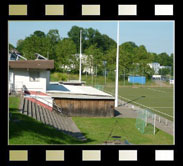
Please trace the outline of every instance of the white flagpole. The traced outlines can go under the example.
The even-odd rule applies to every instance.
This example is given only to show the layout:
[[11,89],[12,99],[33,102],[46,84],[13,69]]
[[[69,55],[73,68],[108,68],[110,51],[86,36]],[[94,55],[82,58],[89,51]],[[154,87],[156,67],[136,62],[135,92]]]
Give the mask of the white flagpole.
[[116,73],[115,88],[115,107],[119,106],[118,105],[118,75],[119,61],[119,22],[118,20],[117,29],[117,47],[116,62]]
[[82,30],[80,30],[80,62],[79,75],[79,82],[81,82],[81,65],[82,51],[82,42],[81,44],[82,38]]

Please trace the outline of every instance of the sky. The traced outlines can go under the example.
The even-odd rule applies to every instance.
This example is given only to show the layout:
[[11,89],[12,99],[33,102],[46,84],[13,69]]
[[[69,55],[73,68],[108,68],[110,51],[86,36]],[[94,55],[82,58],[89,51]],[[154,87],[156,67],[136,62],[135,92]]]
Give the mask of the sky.
[[[153,52],[158,54],[164,52],[170,55],[170,54],[174,52],[174,21],[120,21],[120,34],[119,36],[120,40],[120,44],[129,41],[135,42],[137,46],[144,45],[149,52]],[[42,31],[47,34],[50,29],[58,29],[61,38],[67,37],[67,34],[74,25],[85,28],[91,28],[99,30],[100,33],[107,35],[116,41],[117,39],[117,21],[9,21],[9,42],[15,46],[19,39],[24,39],[37,30]]]

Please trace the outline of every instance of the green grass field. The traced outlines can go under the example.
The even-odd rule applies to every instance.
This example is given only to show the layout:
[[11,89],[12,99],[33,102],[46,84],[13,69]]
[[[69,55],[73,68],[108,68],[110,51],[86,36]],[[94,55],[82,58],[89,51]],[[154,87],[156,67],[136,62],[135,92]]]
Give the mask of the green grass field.
[[[127,87],[119,86],[119,96],[123,97],[125,98],[120,98],[135,105],[141,104],[143,104],[138,106],[143,107],[142,105],[152,108],[151,111],[152,111],[171,120],[173,119],[173,118],[157,112],[155,110],[165,113],[171,116],[173,116],[173,87],[134,87],[136,88],[131,87]],[[113,95],[115,90],[114,87],[107,87],[106,85],[105,90],[111,92],[112,92]],[[141,97],[141,96],[145,96],[146,97]]]
[[169,145],[173,144],[173,136],[170,135],[164,132],[157,129],[156,131],[156,135],[153,135],[152,132],[147,132],[144,134],[142,134],[137,130],[136,125],[136,121],[135,119],[125,118],[117,118],[119,119],[113,118],[92,118],[76,117],[71,118],[73,119],[81,131],[90,141],[85,144],[103,144],[105,141],[110,140],[115,140],[114,138],[110,137],[109,136],[113,128],[112,136],[119,136],[121,137],[121,141],[127,140],[129,143],[134,144],[143,145],[147,144],[152,145],[160,145],[164,144]]

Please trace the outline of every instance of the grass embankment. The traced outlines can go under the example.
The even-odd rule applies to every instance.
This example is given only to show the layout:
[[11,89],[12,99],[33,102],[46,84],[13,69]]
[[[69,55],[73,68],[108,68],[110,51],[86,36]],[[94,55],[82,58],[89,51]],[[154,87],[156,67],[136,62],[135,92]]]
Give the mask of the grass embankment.
[[[34,145],[63,144],[101,144],[107,140],[112,128],[114,127],[113,135],[121,136],[123,140],[127,140],[133,144],[158,144],[156,145],[163,144],[173,144],[173,137],[167,134],[162,131],[157,130],[157,132],[155,136],[151,134],[142,134],[136,129],[135,124],[135,119],[131,119],[125,118],[127,119],[105,118],[87,118],[73,117],[73,119],[84,135],[86,136],[87,140],[86,142],[81,142],[49,126],[35,120],[25,115],[19,114],[18,109],[20,99],[16,97],[9,97],[9,110],[12,116],[11,116],[9,124],[9,145]],[[118,123],[114,126],[117,119]],[[108,139],[111,140],[111,138]]]
[[32,118],[25,115],[19,113],[18,110],[20,99],[21,98],[15,97],[9,97],[9,112],[11,113],[11,117],[9,123],[9,144],[12,145],[31,145],[36,144],[40,145],[47,144],[45,145],[52,144],[80,144],[81,142],[77,140],[72,137],[65,134],[59,131],[54,128],[37,121]]
[[91,141],[85,144],[103,144],[105,141],[110,140],[114,140],[114,138],[110,137],[109,136],[113,129],[112,136],[121,136],[121,141],[122,141],[126,140],[132,144],[137,144],[141,145],[145,144],[154,145],[163,145],[167,144],[168,145],[172,145],[173,143],[173,136],[170,135],[160,130],[156,129],[156,135],[153,135],[153,128],[150,132],[143,134],[142,134],[137,130],[136,125],[136,121],[135,119],[125,118],[91,118],[77,117],[73,117],[73,119],[81,131],[83,133],[84,133],[85,137],[90,139]]

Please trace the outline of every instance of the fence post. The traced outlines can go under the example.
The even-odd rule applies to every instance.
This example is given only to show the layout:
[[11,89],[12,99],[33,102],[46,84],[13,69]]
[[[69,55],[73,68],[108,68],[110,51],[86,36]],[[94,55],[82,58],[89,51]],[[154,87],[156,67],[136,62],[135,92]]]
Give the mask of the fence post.
[[161,123],[161,119],[159,115],[159,123]]
[[155,126],[156,118],[156,114],[154,114],[154,136],[155,134],[155,129],[156,131]]
[[166,125],[168,125],[168,120],[166,118]]
[[145,115],[146,119],[145,124],[146,127],[147,125],[147,111],[146,109]]

